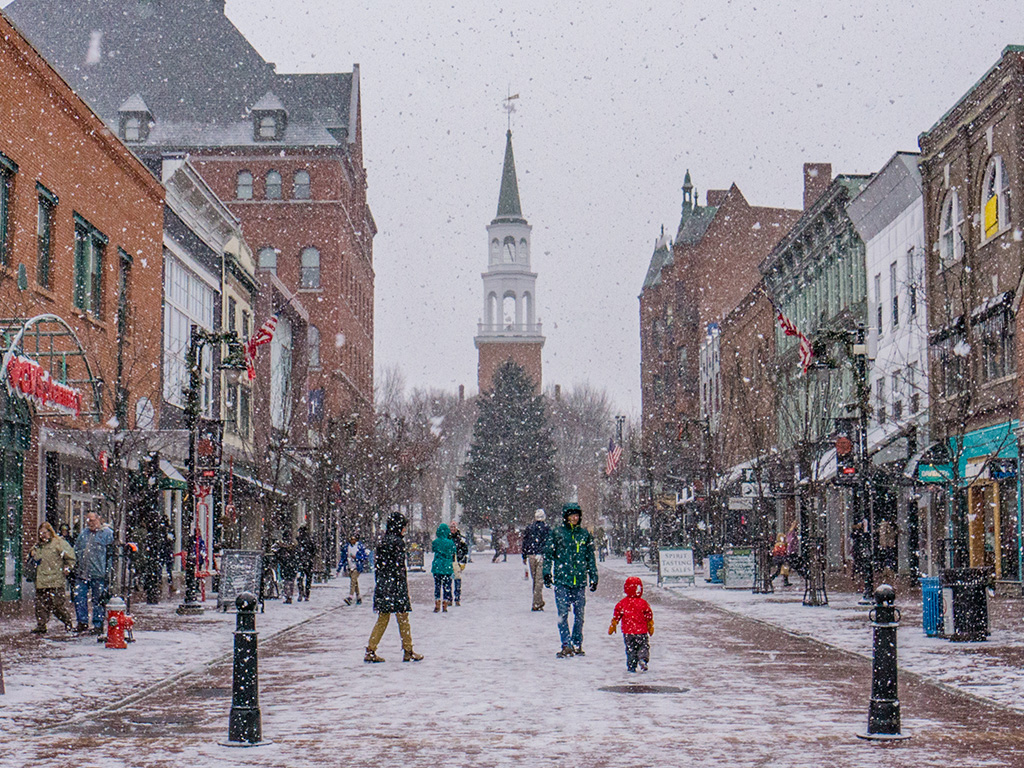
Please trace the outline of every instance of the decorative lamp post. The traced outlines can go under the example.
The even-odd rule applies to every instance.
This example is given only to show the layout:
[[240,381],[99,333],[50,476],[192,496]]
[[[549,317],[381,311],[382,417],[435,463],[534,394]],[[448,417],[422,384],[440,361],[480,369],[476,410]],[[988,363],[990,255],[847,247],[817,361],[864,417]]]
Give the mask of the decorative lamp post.
[[185,573],[185,585],[184,598],[176,612],[180,615],[197,615],[203,613],[203,605],[198,602],[197,561],[198,538],[192,539],[196,522],[195,514],[198,480],[197,463],[198,427],[202,411],[200,391],[202,385],[201,352],[205,345],[227,344],[229,352],[219,368],[227,374],[230,383],[237,383],[238,379],[246,369],[243,346],[234,332],[217,332],[207,331],[193,324],[190,333],[190,340],[186,356],[186,364],[189,374],[188,387],[182,391],[185,396],[184,416],[189,443],[186,469],[187,477],[187,488],[182,507],[183,565]]

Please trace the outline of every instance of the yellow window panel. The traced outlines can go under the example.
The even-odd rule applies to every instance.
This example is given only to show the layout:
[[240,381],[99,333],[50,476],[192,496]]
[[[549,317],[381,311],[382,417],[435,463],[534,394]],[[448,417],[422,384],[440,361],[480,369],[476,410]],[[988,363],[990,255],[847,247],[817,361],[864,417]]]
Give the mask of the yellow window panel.
[[998,213],[998,196],[993,196],[986,201],[984,208],[984,229],[986,238],[991,237],[997,233],[999,228]]

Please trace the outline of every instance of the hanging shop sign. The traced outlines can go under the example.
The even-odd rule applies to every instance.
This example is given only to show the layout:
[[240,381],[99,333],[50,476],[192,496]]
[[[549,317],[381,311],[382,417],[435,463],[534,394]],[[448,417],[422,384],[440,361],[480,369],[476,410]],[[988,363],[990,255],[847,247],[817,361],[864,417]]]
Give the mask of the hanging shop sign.
[[80,416],[82,404],[82,393],[66,384],[55,381],[40,364],[30,358],[16,354],[10,356],[4,375],[5,384],[12,395],[29,401],[41,408],[51,410],[75,417]]

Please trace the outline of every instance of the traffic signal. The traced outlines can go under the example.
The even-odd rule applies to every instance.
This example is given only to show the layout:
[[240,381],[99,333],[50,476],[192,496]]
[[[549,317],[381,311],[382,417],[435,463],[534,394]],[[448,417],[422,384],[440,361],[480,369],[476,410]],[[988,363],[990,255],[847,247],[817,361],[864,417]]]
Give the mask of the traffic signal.
[[837,483],[841,485],[855,485],[859,480],[859,471],[855,446],[850,434],[841,431],[836,437],[835,444],[837,471]]

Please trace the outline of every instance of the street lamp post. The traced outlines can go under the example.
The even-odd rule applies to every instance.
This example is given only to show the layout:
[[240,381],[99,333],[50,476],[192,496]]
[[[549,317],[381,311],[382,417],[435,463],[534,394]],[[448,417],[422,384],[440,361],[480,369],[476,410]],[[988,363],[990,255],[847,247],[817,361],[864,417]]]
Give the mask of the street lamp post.
[[198,585],[196,571],[198,538],[191,542],[195,521],[196,490],[198,484],[197,461],[198,424],[202,411],[200,399],[200,389],[202,385],[201,354],[204,345],[227,344],[230,353],[219,368],[236,376],[246,369],[241,342],[234,332],[213,332],[204,330],[193,324],[190,331],[190,340],[186,355],[186,364],[189,374],[188,386],[184,391],[185,399],[184,418],[189,442],[186,468],[187,488],[182,506],[183,565],[185,572],[185,586],[184,597],[176,612],[180,615],[197,615],[203,613],[203,605],[197,601]]

